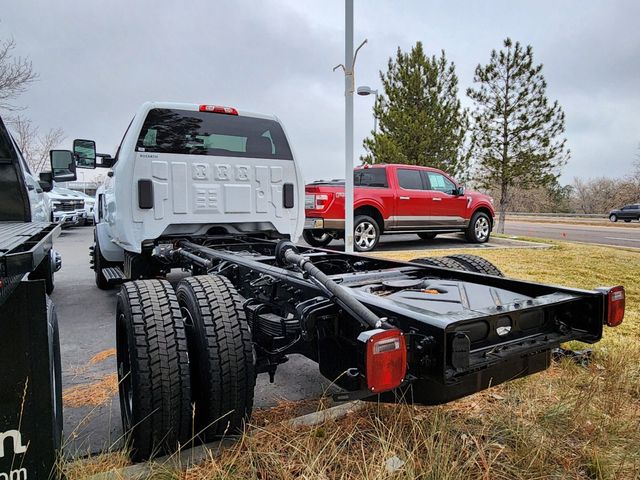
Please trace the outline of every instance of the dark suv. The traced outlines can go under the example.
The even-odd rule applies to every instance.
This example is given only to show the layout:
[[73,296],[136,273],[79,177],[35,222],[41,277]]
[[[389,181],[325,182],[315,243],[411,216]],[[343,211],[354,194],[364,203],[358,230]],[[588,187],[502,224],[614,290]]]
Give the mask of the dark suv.
[[632,220],[640,220],[640,204],[630,204],[625,206],[618,210],[612,210],[609,215],[610,221],[615,222],[619,220],[624,220],[625,222],[629,222]]

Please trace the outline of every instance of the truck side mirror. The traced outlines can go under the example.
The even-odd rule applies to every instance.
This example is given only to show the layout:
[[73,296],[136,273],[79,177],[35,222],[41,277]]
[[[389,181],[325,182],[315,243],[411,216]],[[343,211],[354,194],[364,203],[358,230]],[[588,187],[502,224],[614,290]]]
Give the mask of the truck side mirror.
[[97,159],[99,160],[96,165],[97,167],[106,168],[111,168],[114,164],[114,158],[110,156],[112,155],[106,154],[102,154],[98,153],[97,155]]
[[94,140],[75,139],[73,143],[73,152],[77,160],[77,168],[96,169],[96,148]]
[[76,164],[73,152],[66,150],[50,150],[50,157],[52,176],[52,180],[60,182],[73,181],[77,179],[76,170]]
[[46,192],[52,191],[53,186],[52,172],[41,172],[39,175],[39,184],[43,191]]
[[464,195],[465,191],[465,187],[464,186],[460,186],[455,189],[454,193],[456,196],[460,196]]

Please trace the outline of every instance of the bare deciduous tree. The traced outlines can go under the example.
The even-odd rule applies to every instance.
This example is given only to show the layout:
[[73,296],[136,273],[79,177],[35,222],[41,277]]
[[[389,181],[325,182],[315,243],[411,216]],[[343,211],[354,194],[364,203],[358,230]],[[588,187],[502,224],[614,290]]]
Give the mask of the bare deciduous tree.
[[14,56],[13,51],[15,48],[15,40],[11,38],[0,42],[0,109],[13,110],[20,109],[10,102],[24,92],[29,84],[33,82],[38,78],[38,74],[33,71],[32,62],[26,58]]
[[63,128],[53,128],[41,135],[38,127],[34,125],[32,121],[21,116],[15,116],[9,119],[8,123],[14,135],[15,140],[23,154],[25,159],[34,173],[40,172],[47,164],[49,156],[49,151],[53,149],[63,142],[66,136]]

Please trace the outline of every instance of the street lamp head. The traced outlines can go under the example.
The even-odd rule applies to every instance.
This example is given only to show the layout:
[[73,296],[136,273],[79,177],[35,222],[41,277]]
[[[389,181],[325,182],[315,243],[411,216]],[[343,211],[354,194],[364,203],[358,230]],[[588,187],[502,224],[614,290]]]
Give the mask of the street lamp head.
[[377,92],[376,90],[372,90],[369,86],[359,86],[357,89],[357,94],[362,96],[366,96]]

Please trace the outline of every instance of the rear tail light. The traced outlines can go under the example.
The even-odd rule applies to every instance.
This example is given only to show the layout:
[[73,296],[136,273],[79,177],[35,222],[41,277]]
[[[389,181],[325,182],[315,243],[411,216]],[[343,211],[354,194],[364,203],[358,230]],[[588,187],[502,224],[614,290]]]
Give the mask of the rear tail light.
[[315,210],[319,210],[323,209],[326,205],[328,201],[329,197],[327,194],[318,194],[316,195],[315,196]]
[[620,325],[624,319],[625,305],[625,290],[623,286],[615,286],[617,287],[603,288],[598,289],[606,294],[607,301],[606,312],[606,324],[610,327],[614,327]]
[[238,111],[234,108],[230,107],[211,105],[199,105],[199,112],[205,112],[218,113],[232,115],[238,115]]
[[385,330],[380,329],[362,332],[357,339],[366,343],[366,374],[367,386],[370,391],[378,393],[394,389],[403,382],[406,374],[407,352],[404,334],[398,329]]

